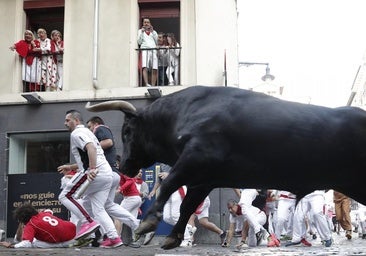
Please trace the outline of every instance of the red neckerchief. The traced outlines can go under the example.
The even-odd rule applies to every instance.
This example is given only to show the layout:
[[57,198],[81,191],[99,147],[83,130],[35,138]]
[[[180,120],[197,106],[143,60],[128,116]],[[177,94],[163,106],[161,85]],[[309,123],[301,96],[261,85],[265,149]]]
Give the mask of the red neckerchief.
[[237,205],[237,209],[236,214],[238,216],[242,215],[242,209],[240,205]]
[[183,200],[185,196],[185,192],[183,188],[184,187],[180,187],[178,190],[179,193],[182,199]]
[[144,181],[140,178],[135,178],[135,182],[138,184],[142,184],[143,182]]

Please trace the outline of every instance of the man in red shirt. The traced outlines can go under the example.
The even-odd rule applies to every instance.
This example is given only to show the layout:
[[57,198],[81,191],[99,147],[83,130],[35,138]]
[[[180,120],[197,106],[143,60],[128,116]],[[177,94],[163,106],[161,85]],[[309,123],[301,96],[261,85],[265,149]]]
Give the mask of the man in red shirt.
[[35,208],[28,204],[25,204],[15,210],[14,215],[15,219],[20,223],[24,225],[22,236],[22,241],[16,244],[12,244],[8,242],[1,242],[0,245],[10,248],[25,248],[36,247],[40,248],[63,247],[68,247],[73,243],[76,232],[76,226],[72,222],[61,219],[53,215],[51,211],[46,211],[38,212]]

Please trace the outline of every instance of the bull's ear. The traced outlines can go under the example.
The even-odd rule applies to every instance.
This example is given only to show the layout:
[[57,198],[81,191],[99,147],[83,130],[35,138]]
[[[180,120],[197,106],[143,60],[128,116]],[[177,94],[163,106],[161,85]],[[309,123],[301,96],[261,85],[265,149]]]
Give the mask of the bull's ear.
[[94,105],[91,105],[89,101],[85,106],[85,107],[88,111],[95,112],[99,112],[111,110],[118,110],[123,112],[130,117],[135,116],[137,116],[137,111],[135,107],[130,103],[126,101],[116,100],[114,101],[109,101],[98,103]]

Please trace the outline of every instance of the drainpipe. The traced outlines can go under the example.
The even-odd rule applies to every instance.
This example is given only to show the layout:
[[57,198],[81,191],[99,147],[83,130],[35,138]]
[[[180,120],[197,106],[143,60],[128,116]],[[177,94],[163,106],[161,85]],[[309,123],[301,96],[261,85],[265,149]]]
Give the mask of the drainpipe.
[[98,89],[98,79],[97,75],[98,65],[98,47],[99,27],[99,0],[94,0],[94,26],[93,45],[93,87],[94,89]]

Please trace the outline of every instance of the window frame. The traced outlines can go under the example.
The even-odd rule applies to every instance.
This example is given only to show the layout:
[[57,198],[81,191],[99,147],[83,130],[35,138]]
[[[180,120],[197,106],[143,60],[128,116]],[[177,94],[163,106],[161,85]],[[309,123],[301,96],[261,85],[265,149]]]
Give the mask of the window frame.
[[[68,146],[66,155],[61,155],[60,157],[68,160],[64,162],[70,162],[70,135],[69,131],[65,130],[54,130],[52,131],[32,131],[10,132],[7,133],[8,157],[8,175],[18,174],[39,173],[52,172],[57,170],[46,170],[36,171],[29,170],[28,164],[28,147],[30,142],[49,143],[53,143],[61,141]],[[42,158],[39,158],[37,164],[42,163]],[[57,152],[58,154],[62,154],[62,152]]]

